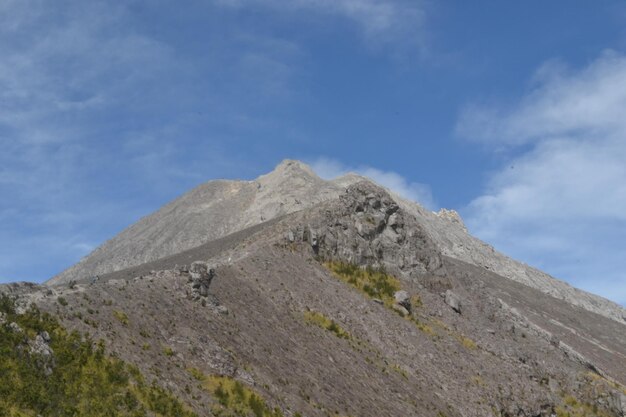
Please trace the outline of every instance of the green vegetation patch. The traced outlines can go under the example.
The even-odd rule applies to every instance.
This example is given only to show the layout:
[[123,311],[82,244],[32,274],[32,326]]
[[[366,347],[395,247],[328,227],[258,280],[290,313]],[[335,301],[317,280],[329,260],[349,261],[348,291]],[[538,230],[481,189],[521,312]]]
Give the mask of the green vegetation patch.
[[[330,261],[323,264],[339,279],[349,284],[371,298],[380,299],[387,308],[391,309],[399,314],[403,317],[397,310],[393,308],[395,300],[394,297],[395,292],[401,290],[401,285],[399,280],[395,277],[386,273],[385,268],[374,268],[370,266],[362,268],[357,265],[343,262]],[[412,315],[405,317],[417,326],[417,328],[431,337],[435,337],[438,335],[432,327],[422,322]],[[422,307],[422,302],[418,294],[411,297],[412,306],[416,307]]]
[[478,347],[475,341],[463,335],[458,335],[457,338],[463,347],[464,347],[469,350],[476,350]]
[[317,326],[334,333],[337,337],[345,339],[351,339],[351,335],[345,330],[341,327],[333,320],[327,317],[321,313],[313,311],[306,311],[304,314],[305,320],[309,323]]
[[282,411],[278,408],[271,409],[262,397],[250,388],[232,378],[224,376],[206,376],[202,378],[205,388],[214,395],[219,403],[212,411],[216,416],[231,417],[239,416],[246,417],[283,417]]
[[571,395],[567,395],[563,397],[563,404],[555,409],[557,417],[609,417],[613,415],[604,410],[599,409],[597,406],[586,403],[583,403]]
[[620,391],[626,396],[626,387],[616,382],[617,381],[610,380],[596,373],[590,371],[585,374],[586,379],[593,383],[603,382],[613,389]]
[[[6,314],[7,323],[16,322],[23,331],[17,332],[5,324],[0,326],[0,416],[13,417],[34,417],[38,415],[53,417],[100,417],[140,417],[152,415],[160,416],[197,417],[169,392],[153,384],[147,384],[138,369],[129,365],[118,359],[106,356],[103,342],[97,343],[75,332],[69,333],[53,317],[34,308],[22,315],[16,314],[13,300],[3,294],[0,298],[0,312]],[[32,353],[29,344],[36,336],[46,331],[50,336],[50,344],[53,354],[48,356]]]
[[128,326],[129,322],[129,318],[128,318],[127,314],[122,311],[118,310],[114,310],[113,313],[114,317],[121,323],[125,326]]
[[391,275],[387,274],[384,268],[376,268],[369,266],[363,269],[357,265],[343,262],[325,262],[324,265],[339,279],[351,285],[370,297],[382,300],[385,305],[392,306],[394,302],[394,293],[401,289],[400,281]]

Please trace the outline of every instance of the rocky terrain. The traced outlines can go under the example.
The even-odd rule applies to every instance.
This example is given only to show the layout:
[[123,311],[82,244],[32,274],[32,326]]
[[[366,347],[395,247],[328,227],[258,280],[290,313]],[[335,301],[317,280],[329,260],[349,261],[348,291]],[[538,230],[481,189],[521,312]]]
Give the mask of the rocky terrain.
[[[430,212],[356,175],[323,182],[301,163],[287,160],[271,173],[254,181],[221,181],[204,184],[123,232],[72,268],[43,285],[15,284],[0,286],[0,291],[15,303],[15,312],[0,318],[3,331],[13,335],[20,318],[35,307],[57,319],[64,328],[77,331],[88,340],[103,340],[108,354],[137,368],[143,377],[184,404],[186,412],[201,416],[431,416],[435,417],[506,416],[624,416],[626,410],[626,326],[622,307],[576,289],[504,256],[468,234],[459,216],[452,211]],[[31,346],[27,358],[55,357],[55,334],[24,333],[23,346]],[[39,369],[43,379],[56,375],[54,360]],[[149,401],[145,401],[146,415],[159,415]]]
[[[286,160],[277,166],[275,170],[252,181],[211,181],[198,187],[136,223],[105,243],[78,263],[50,280],[50,284],[62,283],[120,270],[181,252],[260,223],[291,213],[307,209],[320,202],[336,199],[352,184],[369,179],[353,174],[349,174],[331,181],[323,181],[306,165],[298,161]],[[449,210],[433,213],[417,204],[394,195],[394,200],[416,219],[442,254],[485,268],[505,277],[533,287],[552,296],[621,322],[626,323],[626,314],[621,307],[598,296],[581,291],[534,268],[511,259],[496,251],[492,247],[470,235],[456,212]]]

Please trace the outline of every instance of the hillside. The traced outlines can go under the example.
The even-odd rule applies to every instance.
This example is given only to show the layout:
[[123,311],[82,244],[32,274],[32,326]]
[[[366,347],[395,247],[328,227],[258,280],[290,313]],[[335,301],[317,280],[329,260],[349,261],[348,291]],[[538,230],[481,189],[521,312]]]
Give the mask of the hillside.
[[[307,209],[321,202],[337,199],[354,182],[365,181],[375,184],[366,178],[351,174],[329,181],[322,180],[306,165],[298,161],[284,160],[275,170],[252,181],[211,181],[199,186],[150,215],[142,219],[99,247],[75,265],[51,279],[48,283],[55,284],[81,280],[135,266],[184,251],[244,229],[287,214]],[[623,308],[605,299],[574,288],[534,268],[511,259],[469,234],[458,215],[453,211],[430,212],[418,204],[394,195],[393,199],[415,218],[442,254],[485,268],[502,276],[533,287],[552,296],[626,324],[626,314]]]
[[[533,416],[623,416],[626,411],[626,328],[621,307],[567,286],[542,273],[507,258],[467,234],[454,212],[431,213],[354,174],[329,183],[320,179],[301,163],[286,161],[272,173],[251,182],[208,182],[118,235],[72,269],[45,285],[15,284],[0,286],[10,307],[0,316],[3,335],[11,335],[11,345],[0,350],[0,371],[28,365],[43,380],[58,380],[73,362],[64,355],[67,335],[74,331],[85,346],[86,357],[99,352],[109,362],[133,371],[110,391],[135,395],[135,408],[148,415],[249,416],[265,417],[294,416],[430,416],[434,417]],[[55,412],[47,399],[36,407],[13,390],[2,406],[16,415],[91,415]],[[170,404],[165,412],[152,408],[143,389],[155,389]],[[46,313],[62,330],[53,331],[32,320]],[[16,373],[12,380],[24,385],[30,376]],[[96,396],[83,401],[96,404],[103,400]],[[115,416],[131,410],[122,404]],[[88,279],[94,272],[101,275],[98,281]],[[208,237],[198,228],[206,223]]]

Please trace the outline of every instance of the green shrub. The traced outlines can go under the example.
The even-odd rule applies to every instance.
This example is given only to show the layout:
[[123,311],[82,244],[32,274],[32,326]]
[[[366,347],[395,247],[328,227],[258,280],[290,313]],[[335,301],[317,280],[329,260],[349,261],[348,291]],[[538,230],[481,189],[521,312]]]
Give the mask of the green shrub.
[[374,268],[369,266],[364,269],[356,265],[342,262],[326,262],[324,265],[339,279],[351,285],[372,298],[376,298],[380,299],[388,306],[392,305],[394,301],[394,293],[402,288],[398,279],[386,273],[385,268]]
[[57,299],[57,301],[60,305],[65,306],[69,305],[68,304],[67,300],[63,297],[59,296]]
[[476,343],[471,339],[465,336],[459,334],[458,339],[463,346],[467,349],[472,350],[476,350],[478,347]]
[[187,370],[193,378],[199,381],[203,381],[205,380],[205,376],[204,375],[201,371],[196,368],[188,368]]
[[129,322],[129,319],[127,315],[122,311],[118,310],[114,310],[113,313],[114,317],[121,323],[125,326],[128,326]]
[[[169,392],[155,385],[147,385],[138,369],[128,365],[119,359],[108,357],[105,353],[104,342],[95,343],[75,332],[69,333],[51,316],[33,309],[22,315],[15,314],[13,301],[5,296],[0,296],[0,311],[8,315],[8,320],[16,323],[25,331],[21,334],[12,332],[5,326],[0,327],[0,374],[2,378],[0,385],[0,415],[14,417],[30,416],[79,417],[101,416],[140,417],[157,414],[164,416],[198,417],[190,411]],[[54,361],[46,362],[44,358],[26,354],[22,348],[25,334],[31,337],[44,331],[51,335],[50,346],[54,353]]]
[[246,416],[263,417],[283,417],[281,410],[277,408],[271,409],[260,395],[250,388],[238,381],[226,376],[203,376],[204,385],[207,390],[213,394],[218,401],[219,405],[216,414],[226,417]]
[[[384,268],[374,268],[369,266],[364,269],[354,264],[333,261],[323,263],[338,279],[349,284],[368,296],[372,298],[380,299],[387,308],[393,309],[395,301],[395,292],[401,290],[400,281],[394,276],[387,274]],[[408,315],[406,318],[414,323],[418,329],[432,337],[436,336],[436,333],[432,327],[419,321],[414,315]],[[416,307],[422,306],[421,298],[417,295],[413,295],[411,298],[412,305]],[[394,309],[394,311],[404,317],[398,310]]]
[[306,311],[304,314],[305,320],[310,323],[327,330],[333,333],[338,337],[346,339],[351,339],[351,335],[337,324],[336,322],[330,319],[321,313],[313,311]]

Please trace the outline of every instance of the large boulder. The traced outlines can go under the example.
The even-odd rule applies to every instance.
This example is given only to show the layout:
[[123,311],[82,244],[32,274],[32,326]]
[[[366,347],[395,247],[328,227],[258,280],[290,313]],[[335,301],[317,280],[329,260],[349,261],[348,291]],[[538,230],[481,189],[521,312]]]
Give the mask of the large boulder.
[[12,332],[17,333],[22,333],[23,331],[21,327],[16,323],[15,322],[11,322],[9,325],[9,328]]
[[460,297],[450,290],[447,290],[443,295],[445,303],[449,306],[456,312],[461,315],[462,305]]
[[197,261],[192,263],[189,269],[189,281],[191,288],[189,294],[192,299],[197,300],[209,297],[209,287],[215,275],[215,271],[205,262]]
[[394,292],[394,296],[395,304],[402,307],[409,313],[411,313],[412,307],[410,297],[407,291],[402,290]]
[[28,342],[30,355],[34,357],[36,365],[41,369],[43,369],[45,375],[51,375],[55,366],[55,360],[53,351],[49,344],[51,340],[49,334],[45,331],[40,333],[32,340]]

